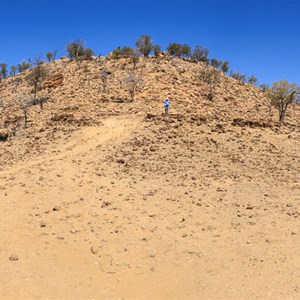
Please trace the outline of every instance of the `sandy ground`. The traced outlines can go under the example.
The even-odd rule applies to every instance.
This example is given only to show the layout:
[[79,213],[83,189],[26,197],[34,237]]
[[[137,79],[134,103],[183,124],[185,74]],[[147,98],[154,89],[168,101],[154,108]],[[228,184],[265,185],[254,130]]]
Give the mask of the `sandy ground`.
[[103,126],[84,127],[70,134],[58,138],[39,156],[27,156],[18,162],[2,167],[0,174],[0,237],[0,299],[300,299],[300,236],[299,133],[293,133],[290,137],[269,130],[229,127],[221,134],[207,125],[195,126],[174,121],[167,123],[160,121],[148,122],[138,117],[113,117],[103,120]]

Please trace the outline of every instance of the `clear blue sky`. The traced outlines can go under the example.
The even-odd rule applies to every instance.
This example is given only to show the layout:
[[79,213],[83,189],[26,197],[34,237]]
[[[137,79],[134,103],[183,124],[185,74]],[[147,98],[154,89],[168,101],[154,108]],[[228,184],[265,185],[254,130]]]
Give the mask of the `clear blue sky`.
[[201,45],[210,49],[209,57],[228,60],[233,71],[241,72],[249,76],[253,74],[258,78],[260,83],[270,83],[283,79],[300,84],[300,0],[205,0],[151,0],[55,0],[0,0],[1,21],[0,30],[1,41],[0,54],[0,63],[17,64],[22,60],[57,49],[59,56],[65,55],[65,49],[68,42],[79,38],[86,41],[85,47],[90,47],[98,54],[106,55],[118,46],[128,46],[135,47],[135,41],[141,34],[147,34],[151,36],[155,44],[160,44],[164,51],[170,42],[190,44],[190,46]]

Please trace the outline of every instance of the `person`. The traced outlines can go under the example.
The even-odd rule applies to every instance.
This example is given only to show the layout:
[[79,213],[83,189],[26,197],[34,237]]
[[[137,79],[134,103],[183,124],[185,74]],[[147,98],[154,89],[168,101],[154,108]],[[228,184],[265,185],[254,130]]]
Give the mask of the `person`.
[[165,99],[164,103],[165,113],[168,114],[170,103],[169,99],[167,99],[169,98]]

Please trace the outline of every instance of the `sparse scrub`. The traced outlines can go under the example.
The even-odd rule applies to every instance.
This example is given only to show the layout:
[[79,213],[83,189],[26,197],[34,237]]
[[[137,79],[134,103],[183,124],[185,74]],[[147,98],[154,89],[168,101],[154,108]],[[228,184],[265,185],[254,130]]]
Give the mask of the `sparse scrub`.
[[279,125],[281,126],[283,125],[286,114],[288,108],[292,103],[297,101],[299,98],[300,91],[300,87],[296,84],[289,84],[287,80],[282,80],[278,82],[274,82],[272,87],[266,89],[265,93],[268,98],[270,99],[271,105],[278,109],[279,117]]

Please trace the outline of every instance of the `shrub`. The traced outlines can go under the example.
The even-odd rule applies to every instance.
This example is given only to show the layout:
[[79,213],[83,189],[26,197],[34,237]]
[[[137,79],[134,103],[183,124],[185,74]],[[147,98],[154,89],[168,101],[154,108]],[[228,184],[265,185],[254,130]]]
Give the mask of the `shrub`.
[[239,81],[240,82],[244,82],[246,81],[246,77],[245,74],[244,74],[237,72],[231,72],[230,76],[235,79]]
[[222,63],[222,61],[215,58],[211,59],[210,62],[211,66],[212,66],[218,69],[221,67]]

